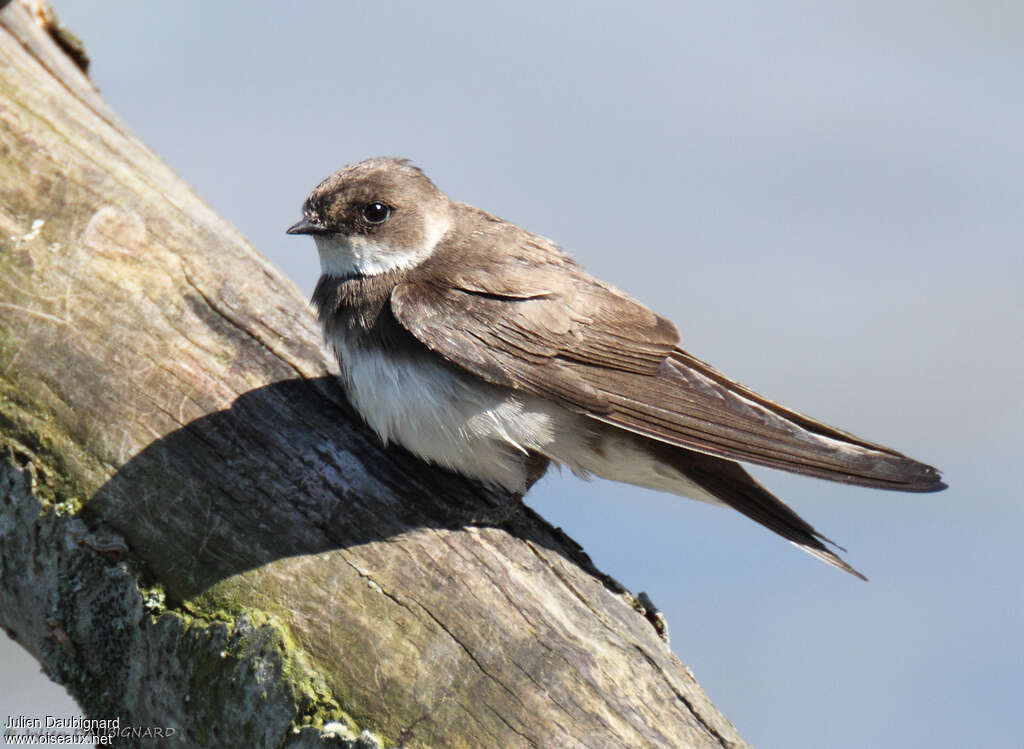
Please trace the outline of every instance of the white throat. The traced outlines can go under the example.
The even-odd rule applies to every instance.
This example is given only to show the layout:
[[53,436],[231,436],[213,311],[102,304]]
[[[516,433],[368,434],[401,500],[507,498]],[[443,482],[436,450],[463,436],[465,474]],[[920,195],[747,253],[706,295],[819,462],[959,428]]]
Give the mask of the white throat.
[[423,246],[417,247],[405,247],[395,246],[385,240],[359,235],[313,235],[319,253],[322,274],[342,277],[354,274],[368,276],[379,275],[390,271],[410,269],[429,257],[444,234],[449,230],[450,217],[446,213],[428,221],[425,229]]

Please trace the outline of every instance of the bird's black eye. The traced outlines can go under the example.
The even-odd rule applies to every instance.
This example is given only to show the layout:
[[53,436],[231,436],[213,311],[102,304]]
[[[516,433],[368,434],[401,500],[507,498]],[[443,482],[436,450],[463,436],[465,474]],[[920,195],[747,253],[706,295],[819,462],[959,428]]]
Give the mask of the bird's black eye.
[[362,216],[369,224],[380,224],[386,221],[390,217],[391,211],[391,207],[378,201],[374,201],[363,206],[361,210]]

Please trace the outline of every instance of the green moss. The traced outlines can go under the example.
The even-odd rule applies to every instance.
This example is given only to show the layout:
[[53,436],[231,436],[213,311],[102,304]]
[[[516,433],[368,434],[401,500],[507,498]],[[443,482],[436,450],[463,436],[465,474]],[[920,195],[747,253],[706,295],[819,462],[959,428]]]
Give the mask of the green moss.
[[72,497],[63,501],[57,502],[52,505],[52,511],[59,517],[70,516],[74,516],[78,514],[82,508],[82,502],[76,497]]
[[294,723],[295,727],[308,726],[322,728],[324,724],[332,722],[342,723],[358,734],[361,729],[354,719],[344,710],[324,678],[311,668],[303,654],[302,646],[294,636],[286,623],[290,611],[273,603],[278,600],[284,600],[285,596],[275,596],[268,577],[261,577],[259,589],[262,608],[254,605],[250,589],[238,576],[223,581],[204,591],[202,595],[182,603],[179,610],[195,621],[224,623],[232,634],[239,619],[254,627],[271,627],[275,632],[275,647],[279,655],[282,680],[292,686],[296,718]]
[[[227,608],[219,607],[199,618],[192,614],[190,626],[200,628],[223,627],[224,648],[199,662],[197,674],[204,683],[223,670],[227,662],[243,663],[270,662],[278,672],[277,682],[285,685],[292,703],[293,728],[308,726],[319,728],[330,722],[341,722],[358,733],[359,728],[353,719],[344,712],[321,675],[310,668],[285,622],[277,615],[248,606],[240,615],[232,616]],[[238,697],[233,686],[225,696],[227,705]],[[192,602],[189,607],[194,613],[198,608]]]
[[[129,705],[141,704],[133,691],[142,682],[156,704],[184,700],[182,713],[190,736],[204,746],[266,745],[268,741],[283,742],[305,726],[320,730],[326,723],[341,723],[357,735],[361,728],[341,706],[323,676],[313,669],[286,623],[286,615],[246,605],[237,591],[246,587],[236,578],[217,587],[215,592],[168,610],[163,585],[145,579],[144,565],[129,554],[114,560],[78,542],[70,554],[53,554],[84,528],[79,521],[57,512],[37,514],[38,500],[31,498],[31,506],[22,505],[23,517],[36,523],[33,537],[44,552],[34,585],[53,586],[51,609],[44,613],[48,632],[42,641],[43,659],[49,674],[68,689],[89,716],[104,717],[119,715],[132,722]],[[74,503],[54,492],[52,506],[69,506]],[[272,736],[253,734],[261,730],[272,731]]]
[[74,478],[65,456],[69,452],[64,447],[70,443],[67,436],[56,427],[50,415],[38,412],[37,402],[14,390],[10,381],[0,380],[0,440],[0,452],[14,457],[16,463],[23,467],[31,464],[33,472],[33,493],[45,511],[57,510],[63,514],[76,515],[84,508],[80,497],[90,495]]
[[166,611],[166,595],[162,585],[157,583],[147,587],[140,587],[140,592],[142,596],[142,605],[147,614],[154,617],[161,615]]

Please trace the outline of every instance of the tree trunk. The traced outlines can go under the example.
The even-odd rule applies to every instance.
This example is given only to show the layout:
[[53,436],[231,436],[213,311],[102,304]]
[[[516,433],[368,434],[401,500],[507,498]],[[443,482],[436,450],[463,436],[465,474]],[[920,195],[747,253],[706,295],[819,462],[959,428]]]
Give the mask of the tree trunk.
[[550,747],[745,746],[658,634],[655,613],[594,569],[579,546],[514,499],[380,445],[352,411],[331,374],[316,325],[298,291],[126,129],[26,2],[13,2],[0,13],[0,622],[95,719],[120,719],[120,745],[136,745],[160,729],[193,746],[321,746],[325,734],[338,746]]

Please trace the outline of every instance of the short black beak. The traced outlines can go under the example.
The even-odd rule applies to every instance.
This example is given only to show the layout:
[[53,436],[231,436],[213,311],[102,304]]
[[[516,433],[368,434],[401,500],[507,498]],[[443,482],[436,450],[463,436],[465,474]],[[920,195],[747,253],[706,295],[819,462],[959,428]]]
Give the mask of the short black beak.
[[309,235],[326,233],[326,229],[321,225],[312,221],[308,217],[303,217],[302,219],[287,229],[286,233],[292,235],[305,234]]

